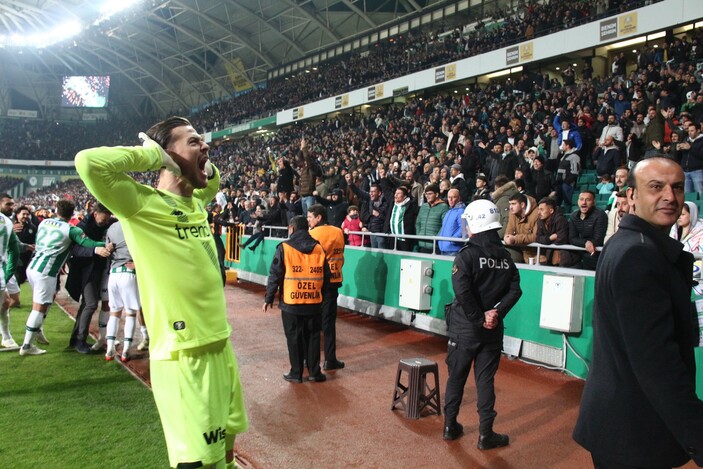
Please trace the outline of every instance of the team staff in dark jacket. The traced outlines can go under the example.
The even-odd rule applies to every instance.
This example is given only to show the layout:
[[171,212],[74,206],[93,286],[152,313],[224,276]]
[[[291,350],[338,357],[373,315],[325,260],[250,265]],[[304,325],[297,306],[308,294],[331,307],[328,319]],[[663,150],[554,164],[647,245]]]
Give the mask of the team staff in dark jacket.
[[669,230],[680,215],[684,201],[684,173],[677,163],[659,156],[638,163],[633,171],[627,194],[634,214],[625,214],[618,230],[605,246],[596,271],[593,313],[593,359],[582,397],[580,412],[574,432],[574,439],[591,453],[596,468],[625,467],[678,467],[693,459],[698,466],[703,466],[703,404],[696,395],[696,368],[693,349],[698,343],[698,329],[690,302],[693,255],[682,250],[682,244],[669,237]]
[[[110,246],[96,248],[84,247],[76,244],[73,248],[72,256],[69,262],[69,274],[66,280],[65,288],[72,298],[80,303],[70,340],[69,347],[74,348],[81,353],[90,353],[90,348],[86,342],[92,317],[98,306],[98,302],[102,301],[102,307],[99,319],[99,324],[102,332],[106,328],[109,317],[109,308],[107,298],[102,292],[103,280],[108,263],[110,252]],[[87,237],[95,241],[103,241],[107,230],[114,220],[110,211],[103,205],[98,203],[92,213],[84,218],[77,226],[82,229]],[[95,351],[105,344],[98,342]],[[105,290],[108,285],[105,281]],[[106,337],[101,333],[101,338]]]
[[289,221],[288,226],[290,238],[277,246],[270,269],[263,311],[273,307],[273,302],[277,291],[281,290],[279,306],[282,312],[282,320],[287,343],[291,368],[289,372],[283,376],[286,381],[302,384],[305,359],[309,372],[308,380],[318,382],[325,381],[326,377],[320,370],[321,305],[330,280],[330,271],[321,245],[308,234],[308,222],[304,216],[295,216]]
[[470,203],[464,214],[471,240],[460,250],[454,262],[452,273],[452,284],[456,298],[446,310],[447,333],[449,338],[447,360],[449,376],[446,386],[444,440],[454,440],[463,433],[463,427],[457,420],[466,381],[473,363],[477,392],[477,403],[479,418],[479,431],[478,448],[483,450],[506,446],[509,442],[508,435],[495,433],[492,428],[496,415],[494,408],[495,400],[494,379],[500,360],[504,328],[503,320],[521,296],[519,273],[509,254],[504,248],[497,231],[501,227],[499,210],[491,201],[481,200]]

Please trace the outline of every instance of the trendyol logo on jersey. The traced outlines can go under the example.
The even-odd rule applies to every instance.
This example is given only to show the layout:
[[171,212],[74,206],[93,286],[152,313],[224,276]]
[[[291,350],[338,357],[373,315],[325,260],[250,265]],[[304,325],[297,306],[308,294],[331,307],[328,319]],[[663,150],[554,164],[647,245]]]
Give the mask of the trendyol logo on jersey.
[[484,269],[482,268],[497,269],[510,269],[510,264],[507,259],[497,259],[481,257],[479,259],[479,268]]
[[177,223],[174,227],[179,239],[185,240],[191,238],[207,238],[212,236],[209,226],[202,225],[196,226],[179,226]]

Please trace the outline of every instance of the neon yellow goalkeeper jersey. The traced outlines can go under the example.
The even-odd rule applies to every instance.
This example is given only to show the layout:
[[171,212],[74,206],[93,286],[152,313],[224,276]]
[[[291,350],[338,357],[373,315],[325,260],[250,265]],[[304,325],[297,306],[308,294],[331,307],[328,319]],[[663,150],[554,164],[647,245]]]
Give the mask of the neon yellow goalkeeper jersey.
[[226,318],[226,305],[215,244],[207,219],[205,205],[213,199],[219,187],[220,176],[218,169],[206,188],[195,190],[192,197],[183,197],[138,183],[126,172],[141,172],[159,169],[163,165],[159,148],[127,147],[100,147],[79,152],[75,160],[76,169],[92,194],[119,218],[123,226],[125,238],[134,259],[143,311],[150,338],[150,357],[157,360],[170,359],[174,351],[193,348],[228,338],[231,330]]

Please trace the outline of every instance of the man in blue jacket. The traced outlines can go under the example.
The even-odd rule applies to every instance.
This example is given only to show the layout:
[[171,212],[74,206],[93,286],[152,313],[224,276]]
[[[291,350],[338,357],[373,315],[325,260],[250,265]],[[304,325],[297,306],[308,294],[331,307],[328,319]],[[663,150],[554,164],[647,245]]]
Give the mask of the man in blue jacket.
[[562,144],[565,139],[571,139],[574,143],[575,152],[580,152],[582,145],[582,138],[578,130],[578,126],[566,119],[562,119],[561,115],[557,113],[554,119],[553,124],[554,128],[557,129],[558,135],[558,143],[560,150],[564,151]]
[[[461,217],[466,206],[460,199],[460,193],[458,189],[449,189],[447,198],[449,209],[446,213],[438,236],[443,237],[463,238],[462,227],[462,221]],[[439,241],[438,246],[442,255],[455,255],[464,245],[463,241],[454,242],[450,241]]]

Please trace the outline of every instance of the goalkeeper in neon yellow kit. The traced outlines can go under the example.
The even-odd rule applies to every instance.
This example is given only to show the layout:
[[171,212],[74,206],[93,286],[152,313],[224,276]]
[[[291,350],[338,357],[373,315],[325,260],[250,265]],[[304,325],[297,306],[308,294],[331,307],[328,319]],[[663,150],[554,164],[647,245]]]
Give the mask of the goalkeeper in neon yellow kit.
[[[219,172],[208,160],[209,147],[185,118],[172,117],[155,125],[139,137],[145,142],[140,147],[100,147],[79,152],[75,159],[76,169],[91,193],[121,220],[126,240],[134,259],[145,321],[150,332],[151,383],[167,443],[170,464],[174,467],[235,467],[232,450],[236,434],[246,431],[248,425],[236,359],[229,339],[231,329],[226,319],[226,306],[216,248],[207,220],[206,206],[219,189]],[[136,182],[126,173],[161,170],[157,189]]]

